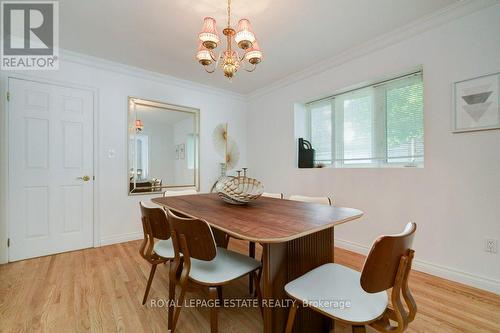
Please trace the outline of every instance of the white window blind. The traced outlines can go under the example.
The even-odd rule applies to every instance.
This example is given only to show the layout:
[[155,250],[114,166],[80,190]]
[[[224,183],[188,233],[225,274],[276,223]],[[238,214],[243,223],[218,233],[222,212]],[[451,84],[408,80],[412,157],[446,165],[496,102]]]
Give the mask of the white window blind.
[[367,88],[340,97],[341,105],[336,104],[336,111],[343,114],[343,123],[339,123],[337,127],[341,126],[343,131],[343,137],[341,143],[343,143],[343,147],[339,147],[337,159],[347,164],[370,163],[374,156],[373,145],[373,125],[374,117],[373,110],[374,108],[373,103],[372,88]]
[[423,86],[421,76],[417,78],[414,77],[387,85],[386,90],[387,120],[387,155],[389,163],[414,163],[423,162],[424,145],[423,138]]
[[308,105],[308,111],[310,114],[310,127],[315,129],[310,132],[310,140],[316,151],[315,156],[316,163],[332,164],[332,109],[329,101],[325,101],[318,103],[312,103]]
[[363,166],[371,167],[398,166],[423,166],[424,147],[423,126],[423,84],[421,71],[411,74],[333,96],[319,101],[306,104],[306,109],[309,115],[310,123],[310,137],[311,143],[316,152],[315,157],[316,164],[330,164],[336,167]]

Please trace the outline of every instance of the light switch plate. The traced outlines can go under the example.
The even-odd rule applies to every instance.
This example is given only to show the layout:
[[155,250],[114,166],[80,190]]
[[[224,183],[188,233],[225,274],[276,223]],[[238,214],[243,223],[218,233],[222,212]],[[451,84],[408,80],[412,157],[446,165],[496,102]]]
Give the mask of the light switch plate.
[[498,250],[498,240],[494,239],[486,239],[485,242],[485,252],[496,254]]
[[109,149],[108,152],[108,158],[115,158],[116,154],[116,151],[113,149]]

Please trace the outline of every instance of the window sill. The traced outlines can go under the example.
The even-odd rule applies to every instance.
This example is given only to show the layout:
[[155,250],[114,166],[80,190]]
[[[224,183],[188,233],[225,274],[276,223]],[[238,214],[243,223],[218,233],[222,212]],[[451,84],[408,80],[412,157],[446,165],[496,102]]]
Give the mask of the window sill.
[[413,164],[399,163],[392,163],[390,164],[385,164],[381,165],[373,164],[352,164],[339,166],[329,165],[325,165],[321,167],[307,168],[305,169],[424,169],[424,163]]

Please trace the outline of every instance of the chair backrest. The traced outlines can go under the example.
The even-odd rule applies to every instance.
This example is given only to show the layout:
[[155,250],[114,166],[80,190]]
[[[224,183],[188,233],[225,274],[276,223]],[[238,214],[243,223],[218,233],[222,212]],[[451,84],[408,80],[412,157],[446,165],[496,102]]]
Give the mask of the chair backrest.
[[166,190],[163,194],[164,197],[179,196],[189,195],[198,194],[198,192],[193,188],[194,189],[175,190]]
[[415,223],[409,222],[402,233],[394,235],[381,236],[373,244],[364,264],[360,280],[362,288],[369,293],[375,293],[392,288],[394,285],[400,262],[402,256],[408,255],[411,250],[414,235],[417,227]]
[[264,197],[268,197],[273,198],[282,199],[284,198],[284,194],[282,193],[273,193],[265,192],[261,195]]
[[171,238],[171,232],[167,217],[165,210],[159,207],[151,207],[145,206],[143,202],[140,202],[140,206],[141,210],[144,232],[154,238],[159,239],[165,240]]
[[167,212],[171,228],[176,237],[175,237],[174,241],[178,243],[173,245],[184,255],[187,256],[181,245],[181,237],[185,238],[187,247],[189,252],[189,257],[200,260],[209,261],[215,258],[216,254],[216,245],[214,237],[210,227],[207,222],[202,220],[177,216],[170,209]]
[[332,201],[330,197],[316,197],[297,195],[291,195],[289,198],[289,200],[306,202],[317,203],[328,205],[332,205]]

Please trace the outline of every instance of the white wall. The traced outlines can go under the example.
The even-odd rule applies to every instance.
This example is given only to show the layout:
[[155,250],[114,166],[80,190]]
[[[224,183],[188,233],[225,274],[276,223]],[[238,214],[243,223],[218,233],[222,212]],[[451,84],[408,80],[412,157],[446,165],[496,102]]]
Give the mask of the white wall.
[[[292,77],[288,82],[254,94],[250,101],[248,119],[248,161],[252,175],[264,182],[267,191],[309,195],[333,195],[336,205],[355,207],[365,211],[363,219],[336,228],[337,244],[364,252],[379,234],[399,232],[408,221],[414,221],[419,225],[414,245],[417,261],[415,265],[419,269],[481,287],[500,292],[500,256],[483,252],[485,238],[500,239],[500,130],[458,134],[451,134],[452,82],[488,73],[500,71],[500,4],[416,35],[399,43],[372,52],[325,70],[315,75],[296,80]],[[295,165],[294,116],[294,103],[310,100],[355,84],[374,80],[390,74],[400,73],[423,64],[425,92],[425,169],[297,169]]]
[[[97,215],[100,224],[99,237],[103,244],[135,239],[142,236],[138,202],[142,200],[148,200],[153,196],[128,196],[127,185],[127,97],[131,96],[200,109],[200,141],[201,191],[208,191],[219,174],[219,159],[212,144],[211,135],[216,125],[223,122],[229,122],[241,150],[240,166],[246,166],[246,100],[241,96],[218,89],[214,89],[194,83],[148,72],[93,58],[62,52],[62,60],[59,71],[43,71],[18,73],[38,80],[65,83],[96,88],[98,92],[97,100],[98,114],[98,167],[95,173],[99,187]],[[1,72],[1,132],[2,154],[0,164],[2,168],[2,178],[5,179],[6,159],[5,149],[6,131],[5,119],[7,103],[5,99],[7,76],[17,74]],[[0,235],[0,263],[6,261],[6,241],[7,235],[4,206],[5,200],[5,184],[3,180],[2,189]],[[111,149],[115,151],[115,158],[109,158],[107,152]]]
[[179,152],[179,159],[174,159],[174,171],[176,184],[183,185],[192,183],[195,175],[194,173],[194,169],[188,169],[188,160],[187,143],[187,139],[189,134],[193,134],[193,120],[188,118],[178,122],[173,125],[174,135],[174,144],[179,145],[184,144],[184,156],[183,160]]

